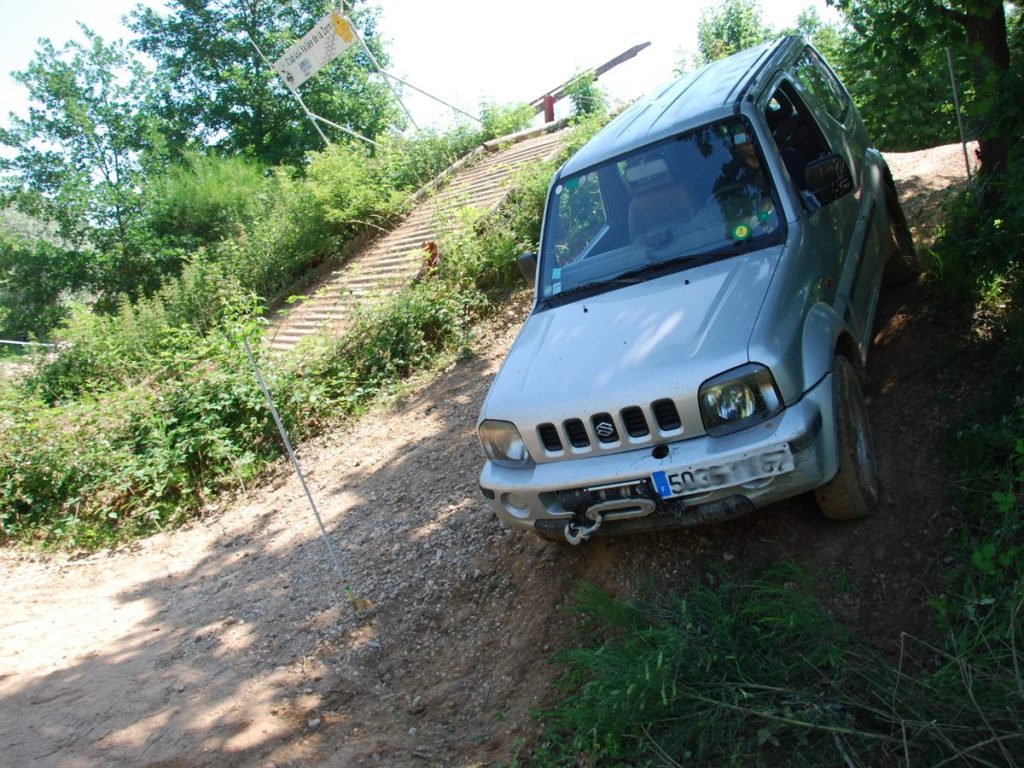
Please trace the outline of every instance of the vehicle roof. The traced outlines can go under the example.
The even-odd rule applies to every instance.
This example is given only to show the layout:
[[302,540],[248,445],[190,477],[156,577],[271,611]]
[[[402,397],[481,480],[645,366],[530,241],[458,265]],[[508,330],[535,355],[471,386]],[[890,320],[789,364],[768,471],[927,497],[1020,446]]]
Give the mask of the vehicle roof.
[[800,39],[795,37],[786,37],[744,50],[680,77],[671,83],[638,100],[606,126],[565,163],[559,175],[564,176],[581,172],[599,163],[691,128],[738,112],[740,100],[763,67],[776,54]]

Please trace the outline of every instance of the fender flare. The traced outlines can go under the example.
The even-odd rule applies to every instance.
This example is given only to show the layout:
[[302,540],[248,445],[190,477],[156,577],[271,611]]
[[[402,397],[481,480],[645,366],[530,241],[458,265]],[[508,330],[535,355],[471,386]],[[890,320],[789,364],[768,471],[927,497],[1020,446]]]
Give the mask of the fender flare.
[[801,355],[803,374],[802,388],[805,393],[832,371],[834,356],[838,353],[849,358],[858,370],[863,368],[864,362],[859,348],[849,327],[830,305],[823,303],[816,303],[809,311],[804,324]]

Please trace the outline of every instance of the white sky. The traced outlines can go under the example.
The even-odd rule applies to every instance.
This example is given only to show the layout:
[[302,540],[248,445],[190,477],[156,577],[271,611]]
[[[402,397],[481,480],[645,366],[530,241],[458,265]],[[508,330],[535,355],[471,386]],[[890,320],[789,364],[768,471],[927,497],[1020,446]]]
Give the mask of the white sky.
[[[701,6],[715,3],[667,3],[657,0],[605,3],[592,0],[520,0],[509,4],[460,2],[456,0],[378,0],[382,13],[379,26],[391,55],[390,70],[417,86],[477,115],[481,101],[504,103],[530,101],[565,81],[579,70],[597,66],[638,43],[650,41],[653,45],[600,79],[599,84],[615,100],[630,100],[669,80],[682,51],[696,51],[696,25]],[[80,34],[74,22],[82,20],[108,40],[128,35],[119,20],[136,4],[136,0],[94,0],[87,4],[77,0],[0,0],[0,125],[7,125],[10,110],[23,115],[27,106],[23,88],[10,79],[9,72],[24,69],[32,59],[38,37],[48,37],[58,46]],[[836,18],[821,0],[761,0],[765,21],[777,28],[792,24],[801,10],[813,5],[823,18]],[[452,111],[407,90],[407,104],[420,125],[446,122]],[[149,0],[148,4],[160,7],[160,0]]]

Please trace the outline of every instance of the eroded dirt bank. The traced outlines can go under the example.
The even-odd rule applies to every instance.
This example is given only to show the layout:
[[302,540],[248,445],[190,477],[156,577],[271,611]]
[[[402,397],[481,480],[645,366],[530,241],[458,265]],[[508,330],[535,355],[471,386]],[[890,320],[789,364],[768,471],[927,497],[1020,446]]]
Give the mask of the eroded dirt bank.
[[[480,458],[473,425],[485,388],[522,320],[522,301],[486,329],[477,357],[459,363],[389,412],[378,413],[301,448],[300,457],[356,595],[376,605],[357,620],[345,600],[300,489],[282,463],[268,481],[197,524],[114,551],[78,559],[46,558],[14,549],[0,550],[0,766],[136,766],[483,765],[507,758],[537,728],[528,713],[551,694],[550,652],[571,630],[562,608],[573,585],[585,579],[624,595],[650,579],[669,587],[709,575],[714,564],[732,560],[764,562],[786,557],[850,585],[838,607],[882,647],[894,647],[900,631],[920,631],[928,617],[922,602],[943,582],[943,474],[936,454],[943,416],[931,396],[937,379],[952,376],[941,335],[920,312],[919,288],[912,286],[884,294],[867,387],[885,491],[881,513],[868,521],[838,525],[823,521],[809,499],[800,499],[718,527],[594,542],[582,549],[553,545],[499,527],[476,487]],[[942,147],[943,154],[892,157],[911,215],[928,222],[936,190],[955,178],[963,157]]]

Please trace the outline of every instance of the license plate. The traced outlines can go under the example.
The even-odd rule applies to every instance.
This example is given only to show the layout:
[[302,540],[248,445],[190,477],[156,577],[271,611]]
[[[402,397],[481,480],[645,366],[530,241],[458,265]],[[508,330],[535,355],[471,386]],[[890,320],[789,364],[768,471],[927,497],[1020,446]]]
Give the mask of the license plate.
[[655,471],[651,476],[659,496],[666,499],[694,493],[715,490],[785,473],[793,470],[795,466],[788,443],[757,451],[734,455],[722,461],[702,463],[667,471]]

